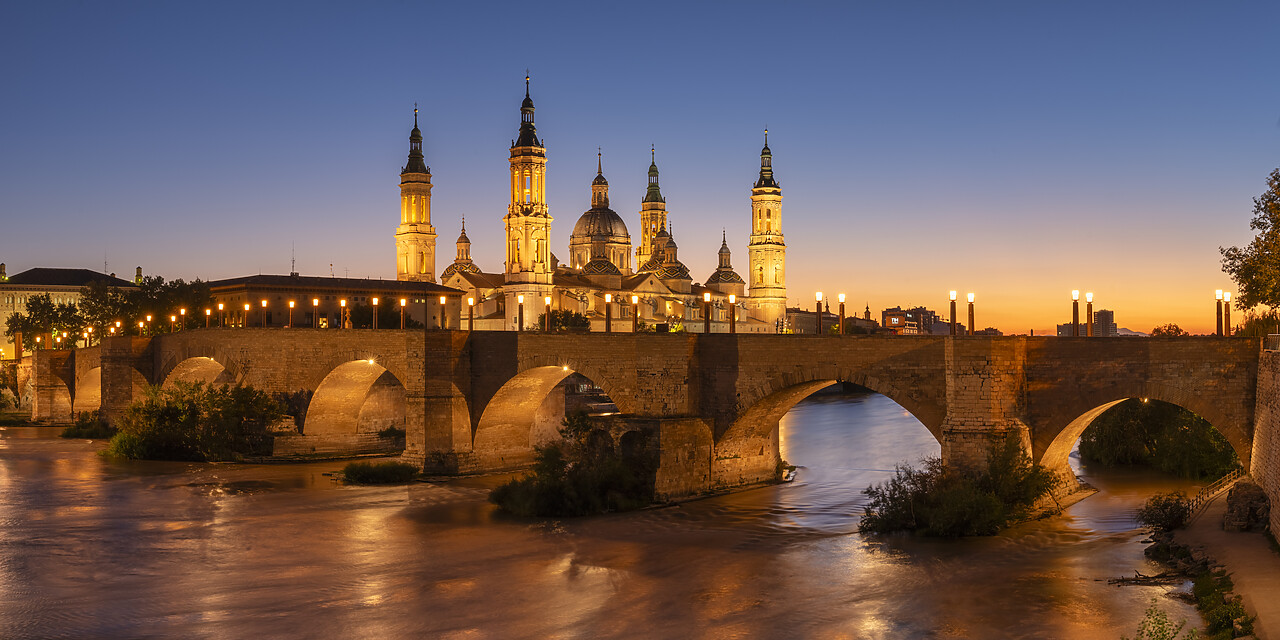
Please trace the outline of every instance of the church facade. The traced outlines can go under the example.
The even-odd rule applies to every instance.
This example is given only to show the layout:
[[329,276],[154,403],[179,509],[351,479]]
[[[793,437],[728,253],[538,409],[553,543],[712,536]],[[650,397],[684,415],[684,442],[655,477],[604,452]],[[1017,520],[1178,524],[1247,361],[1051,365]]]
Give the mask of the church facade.
[[[454,261],[440,273],[440,284],[463,291],[459,327],[481,330],[518,330],[522,316],[525,329],[538,329],[538,319],[547,309],[571,311],[587,316],[594,331],[604,330],[608,316],[613,331],[630,332],[634,316],[641,327],[666,324],[671,330],[704,331],[709,309],[712,332],[728,332],[732,317],[736,332],[780,332],[786,313],[785,246],[781,229],[781,188],[773,176],[767,136],[762,150],[760,175],[750,193],[752,226],[748,249],[750,288],[733,268],[727,238],[722,237],[716,270],[699,284],[679,258],[679,248],[673,236],[653,150],[646,193],[639,207],[639,235],[634,242],[622,217],[611,208],[608,182],[598,155],[598,172],[590,187],[590,208],[577,219],[569,240],[568,261],[562,264],[550,248],[551,217],[546,196],[546,150],[537,136],[534,111],[527,78],[518,136],[510,148],[510,202],[504,220],[505,259],[502,271],[486,272],[473,262],[463,219]],[[408,163],[401,173],[401,223],[396,232],[397,279],[434,282],[435,232],[430,216],[431,174],[425,163],[415,111]]]

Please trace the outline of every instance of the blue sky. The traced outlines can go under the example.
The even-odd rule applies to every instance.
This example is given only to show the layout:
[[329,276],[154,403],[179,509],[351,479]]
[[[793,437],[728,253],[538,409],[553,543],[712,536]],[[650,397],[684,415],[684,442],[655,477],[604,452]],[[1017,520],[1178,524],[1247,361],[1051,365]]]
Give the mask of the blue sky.
[[714,269],[721,228],[727,230],[738,271],[745,273],[750,190],[766,125],[783,189],[789,292],[793,301],[812,305],[813,291],[842,292],[873,307],[924,304],[942,309],[947,289],[978,292],[980,325],[1040,333],[1069,317],[1069,289],[1093,290],[1121,325],[1143,330],[1170,320],[1197,331],[1211,328],[1213,288],[1231,288],[1219,267],[1218,246],[1248,243],[1251,201],[1280,160],[1280,39],[1274,38],[1280,3],[730,3],[199,3],[81,3],[6,3],[0,10],[0,66],[6,87],[0,105],[0,257],[12,273],[34,266],[80,266],[128,273],[136,264],[167,277],[208,278],[288,271],[291,245],[302,273],[395,278],[392,234],[398,221],[398,178],[416,100],[433,174],[438,273],[450,262],[460,217],[466,215],[475,260],[488,271],[501,269],[501,219],[506,207],[507,148],[516,132],[525,68],[531,69],[539,132],[547,143],[554,250],[563,260],[572,223],[588,206],[597,146],[602,148],[614,207],[634,229],[653,143],[682,258],[700,282]]

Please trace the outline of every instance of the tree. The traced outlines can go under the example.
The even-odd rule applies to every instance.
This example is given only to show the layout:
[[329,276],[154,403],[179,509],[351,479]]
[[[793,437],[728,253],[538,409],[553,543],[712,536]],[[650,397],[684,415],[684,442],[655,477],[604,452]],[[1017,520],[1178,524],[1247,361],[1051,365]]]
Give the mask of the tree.
[[203,326],[203,309],[212,306],[212,298],[208,283],[198,279],[189,283],[181,279],[166,281],[160,276],[147,276],[135,290],[123,290],[112,287],[102,281],[94,281],[81,289],[80,309],[89,325],[101,328],[121,320],[124,333],[131,333],[137,330],[137,321],[149,313],[155,317],[151,328],[167,326],[168,315],[179,315],[181,309],[187,309],[188,327]]
[[1267,190],[1260,196],[1254,199],[1254,216],[1249,226],[1259,233],[1247,247],[1220,248],[1223,258],[1223,270],[1237,283],[1238,291],[1235,301],[1240,309],[1249,309],[1260,304],[1272,307],[1280,306],[1280,169],[1275,169],[1267,179]]
[[[590,330],[590,320],[584,315],[573,311],[565,310],[550,310],[551,328],[552,331],[586,330]],[[546,326],[546,314],[545,312],[537,317],[537,328],[540,329]]]
[[71,343],[65,341],[78,339],[86,325],[76,306],[70,303],[54,304],[49,293],[30,296],[27,300],[23,312],[13,312],[6,320],[5,335],[11,337],[17,332],[22,332],[24,349],[32,349],[36,346],[35,339],[38,335],[52,335],[56,333],[70,337],[64,338],[64,345],[70,347]]
[[1177,337],[1190,335],[1188,332],[1182,329],[1175,323],[1170,323],[1158,326],[1152,329],[1150,333],[1150,337]]

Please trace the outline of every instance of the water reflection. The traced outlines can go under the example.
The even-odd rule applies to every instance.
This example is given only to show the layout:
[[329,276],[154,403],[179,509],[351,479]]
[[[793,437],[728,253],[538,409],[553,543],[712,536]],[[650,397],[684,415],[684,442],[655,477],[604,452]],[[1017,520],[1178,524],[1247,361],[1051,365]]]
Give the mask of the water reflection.
[[[939,542],[900,536],[870,539],[854,534],[864,498],[860,489],[889,475],[895,463],[938,454],[938,444],[924,427],[882,395],[820,396],[797,406],[780,425],[785,458],[802,466],[797,482],[660,509],[572,521],[525,521],[496,514],[485,496],[503,477],[490,477],[385,488],[345,488],[323,474],[341,469],[340,461],[290,465],[208,465],[112,462],[95,455],[102,443],[57,440],[53,429],[0,431],[0,637],[213,637],[686,638],[802,637],[807,638],[1098,638],[1133,631],[1156,587],[1108,587],[1105,578],[1155,570],[1143,560],[1131,510],[1147,495],[1171,483],[1144,474],[1089,474],[1104,492],[1073,507],[1062,517],[1022,525],[998,537]],[[1195,616],[1187,605],[1162,600],[1175,618]]]

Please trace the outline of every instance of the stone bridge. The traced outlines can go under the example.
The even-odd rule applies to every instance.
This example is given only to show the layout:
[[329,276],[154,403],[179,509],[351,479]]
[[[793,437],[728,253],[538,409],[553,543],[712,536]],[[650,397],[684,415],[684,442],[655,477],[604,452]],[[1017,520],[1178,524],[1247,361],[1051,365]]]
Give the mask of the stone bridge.
[[1032,458],[1068,475],[1067,456],[1087,424],[1109,407],[1127,398],[1149,398],[1175,403],[1204,417],[1223,433],[1248,469],[1252,459],[1261,345],[1257,339],[1204,337],[1169,339],[1109,338],[640,334],[272,329],[196,329],[150,338],[107,338],[98,348],[37,352],[36,418],[55,419],[96,406],[112,421],[150,385],[165,385],[177,380],[241,382],[271,391],[312,391],[303,436],[282,439],[284,453],[348,453],[378,449],[376,431],[401,424],[408,432],[403,456],[436,472],[463,472],[516,468],[532,461],[532,446],[553,436],[565,398],[552,392],[573,373],[589,379],[615,402],[619,414],[607,418],[613,437],[644,436],[659,458],[658,489],[669,497],[772,479],[779,460],[778,421],[792,406],[816,390],[843,380],[883,393],[912,414],[939,440],[945,463],[971,464],[981,459],[992,437],[1010,433],[1020,438]]

